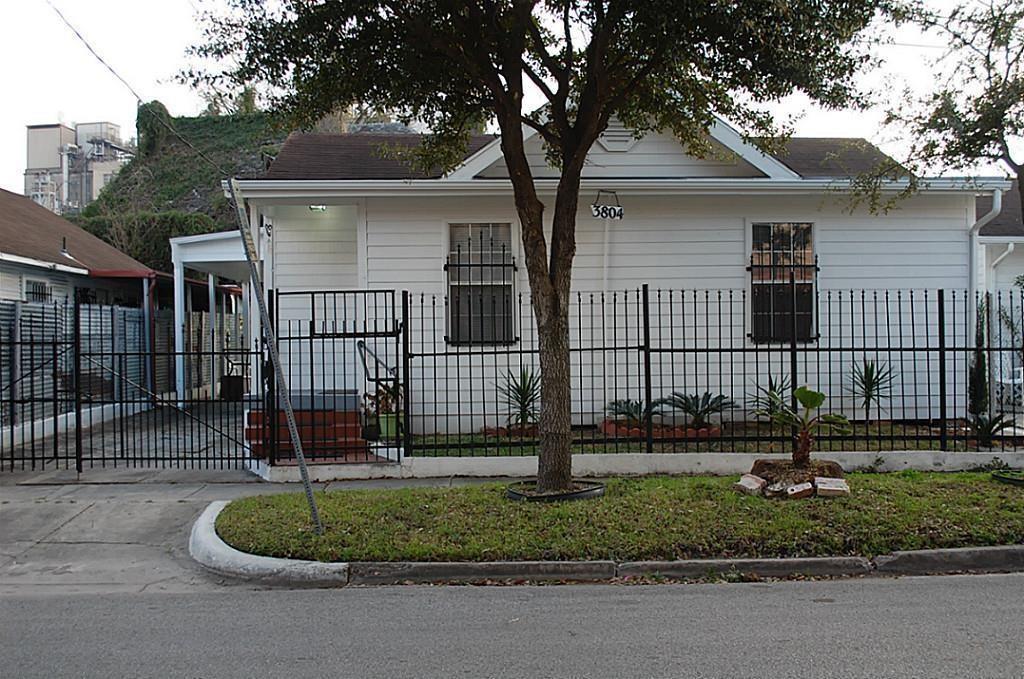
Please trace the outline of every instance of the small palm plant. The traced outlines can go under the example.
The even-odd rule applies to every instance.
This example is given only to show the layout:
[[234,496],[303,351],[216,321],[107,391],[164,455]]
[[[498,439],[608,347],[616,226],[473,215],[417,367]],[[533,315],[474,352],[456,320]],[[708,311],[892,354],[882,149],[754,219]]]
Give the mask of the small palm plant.
[[645,404],[643,400],[622,399],[612,401],[608,404],[607,409],[608,414],[630,427],[644,427],[648,419],[654,416],[662,414],[661,403],[659,399],[650,404]]
[[795,467],[809,467],[811,453],[814,443],[814,435],[819,432],[834,432],[841,435],[849,435],[851,431],[850,424],[846,417],[837,413],[816,414],[827,399],[824,393],[815,391],[802,385],[793,392],[802,411],[794,410],[785,399],[779,399],[775,405],[775,410],[771,417],[772,421],[778,424],[795,428],[796,445],[793,452],[792,459]]
[[891,397],[892,385],[895,380],[895,375],[889,365],[885,363],[877,363],[866,358],[861,363],[853,365],[853,369],[851,390],[863,411],[866,425],[870,425],[872,407],[876,407]]
[[522,431],[536,424],[541,394],[541,385],[540,376],[529,368],[523,367],[518,375],[510,371],[506,373],[503,384],[497,386],[498,392],[503,396],[510,410],[507,422],[508,426],[517,428]]
[[674,392],[663,400],[664,404],[687,415],[689,419],[690,426],[696,429],[708,428],[710,421],[710,416],[722,413],[727,410],[736,407],[736,403],[724,395],[707,392],[700,394],[687,394],[680,392]]

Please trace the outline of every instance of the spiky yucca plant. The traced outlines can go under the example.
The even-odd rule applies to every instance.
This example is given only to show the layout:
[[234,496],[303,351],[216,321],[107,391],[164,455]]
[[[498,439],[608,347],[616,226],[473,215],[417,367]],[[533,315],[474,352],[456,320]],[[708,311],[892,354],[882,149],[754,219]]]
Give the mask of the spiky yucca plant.
[[778,378],[768,375],[768,384],[765,386],[757,385],[755,393],[748,395],[748,407],[756,413],[764,413],[759,416],[769,419],[776,409],[777,401],[787,401],[792,391],[792,384],[789,376],[784,374]]
[[524,429],[536,424],[541,392],[541,385],[540,376],[536,374],[529,368],[523,367],[518,375],[510,371],[506,373],[503,384],[497,386],[498,391],[504,398],[510,410],[506,424]]
[[885,363],[878,363],[865,358],[862,363],[854,364],[853,369],[851,390],[864,412],[865,425],[869,425],[871,420],[871,410],[873,406],[878,407],[882,401],[887,400],[891,397],[892,384],[895,380],[895,375],[889,365]]

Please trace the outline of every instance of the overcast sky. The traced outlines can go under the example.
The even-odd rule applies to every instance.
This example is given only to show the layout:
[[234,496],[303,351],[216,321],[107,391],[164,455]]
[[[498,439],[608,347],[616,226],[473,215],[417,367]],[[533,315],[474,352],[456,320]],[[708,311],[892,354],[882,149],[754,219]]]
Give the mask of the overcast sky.
[[[5,5],[0,30],[0,63],[5,64],[0,80],[7,95],[0,109],[0,187],[21,193],[26,159],[25,126],[31,124],[109,121],[120,124],[124,139],[134,137],[135,99],[80,43],[44,0],[2,0]],[[185,49],[199,39],[195,8],[212,0],[51,0],[94,47],[146,100],[160,99],[174,115],[196,115],[204,106],[200,98],[186,87],[173,83],[173,76],[185,63]],[[896,132],[880,130],[881,109],[870,112],[828,112],[812,109],[797,97],[777,107],[781,115],[801,114],[795,133],[807,136],[861,136],[869,139],[897,155],[901,145]],[[880,49],[888,64],[865,79],[869,86],[883,84],[889,92],[901,92],[903,82],[925,87],[933,78],[928,62],[941,52],[935,49],[894,45]],[[902,29],[894,40],[916,44],[937,44],[937,38]],[[932,4],[950,5],[946,0]]]

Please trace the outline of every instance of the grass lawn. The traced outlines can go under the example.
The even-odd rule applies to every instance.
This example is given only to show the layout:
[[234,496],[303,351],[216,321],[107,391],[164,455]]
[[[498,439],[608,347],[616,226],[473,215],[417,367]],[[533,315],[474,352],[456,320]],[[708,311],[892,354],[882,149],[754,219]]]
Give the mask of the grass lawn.
[[232,502],[219,516],[216,529],[221,537],[239,550],[273,556],[334,561],[392,561],[565,560],[598,559],[624,560],[729,557],[784,557],[837,555],[873,556],[895,550],[1021,543],[1024,539],[1024,488],[997,483],[984,473],[922,473],[909,471],[896,474],[854,474],[848,477],[854,493],[850,498],[785,501],[743,496],[731,490],[732,477],[657,477],[610,480],[606,496],[596,500],[556,504],[517,503],[504,499],[502,484],[454,488],[327,492],[317,495],[326,534],[316,537],[309,528],[307,508],[302,493],[251,497]]

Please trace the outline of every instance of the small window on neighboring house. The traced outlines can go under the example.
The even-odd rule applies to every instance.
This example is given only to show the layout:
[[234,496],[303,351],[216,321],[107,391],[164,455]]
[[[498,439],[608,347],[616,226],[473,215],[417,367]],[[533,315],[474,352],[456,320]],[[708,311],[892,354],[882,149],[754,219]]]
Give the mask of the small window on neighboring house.
[[511,227],[510,223],[454,223],[449,225],[449,254],[445,268],[448,280],[448,342],[452,344],[475,345],[492,345],[511,344],[516,341],[513,310],[515,265],[511,252],[512,248]]
[[754,223],[752,236],[751,273],[751,339],[756,342],[789,342],[795,329],[797,341],[807,342],[814,339],[815,285],[817,266],[813,249],[811,223],[784,222],[780,223]]
[[41,280],[25,279],[25,298],[27,302],[35,302],[46,303],[52,301],[52,290],[48,283]]

